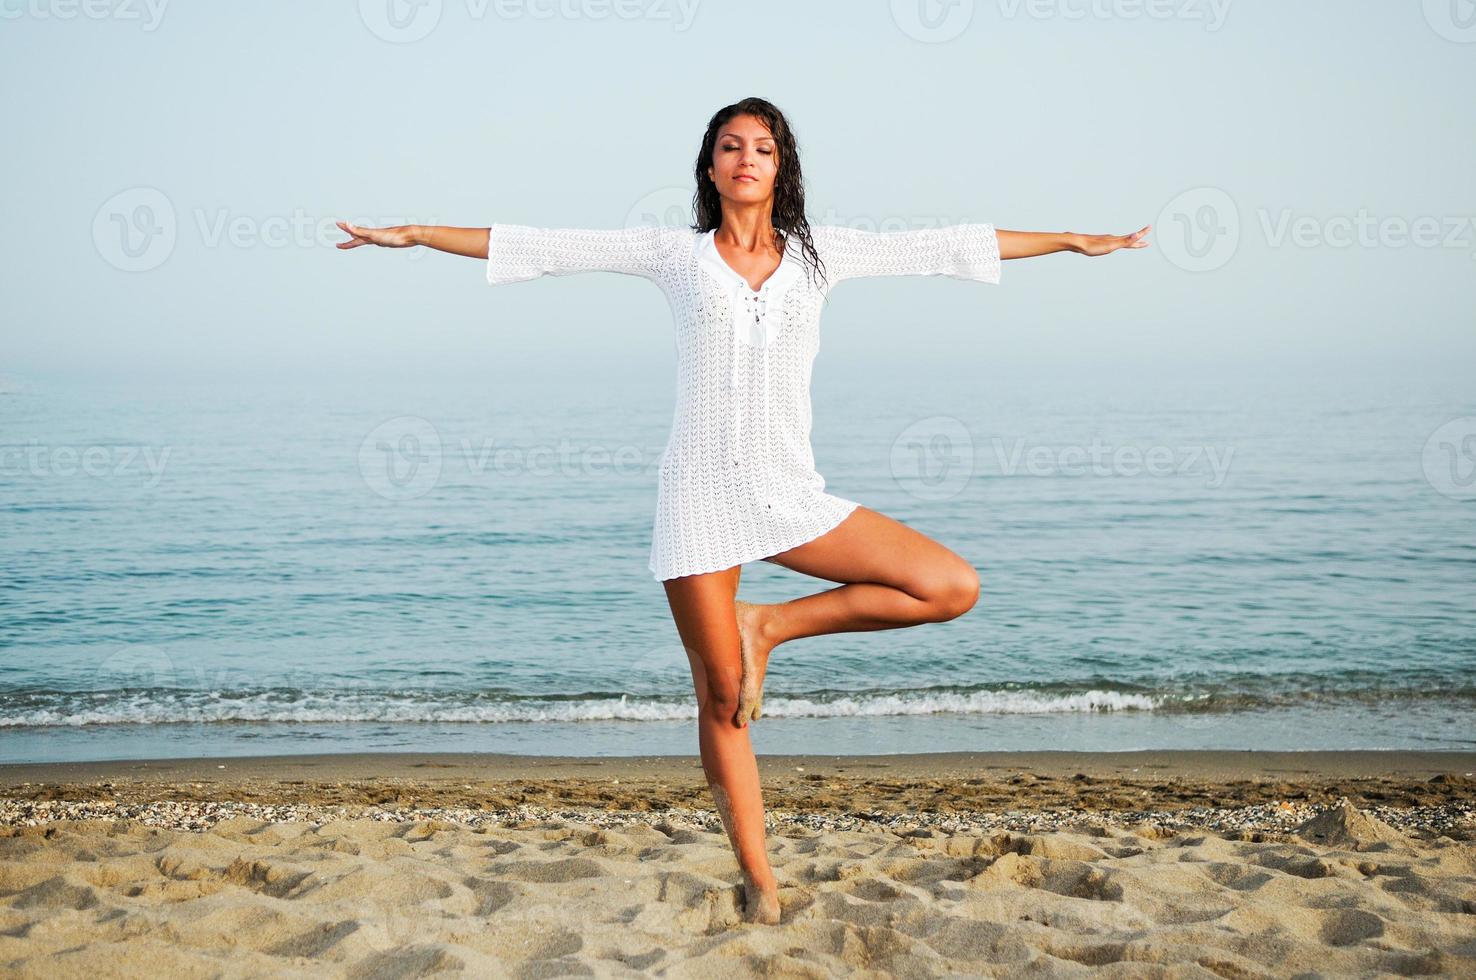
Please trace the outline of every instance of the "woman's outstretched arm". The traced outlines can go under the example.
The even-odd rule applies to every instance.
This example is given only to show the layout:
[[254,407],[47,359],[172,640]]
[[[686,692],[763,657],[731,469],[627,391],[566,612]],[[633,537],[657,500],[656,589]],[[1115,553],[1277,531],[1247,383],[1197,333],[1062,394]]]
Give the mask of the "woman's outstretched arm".
[[346,233],[352,236],[350,241],[338,243],[336,248],[347,249],[369,244],[385,247],[404,247],[422,245],[446,252],[485,260],[488,256],[488,240],[490,228],[478,228],[443,226],[409,225],[380,228],[367,228],[338,220],[337,225]]
[[1120,248],[1145,248],[1149,243],[1142,237],[1151,229],[1151,224],[1129,235],[1089,235],[1066,232],[1058,233],[997,230],[1000,260],[1037,256],[1060,251],[1070,251],[1093,256],[1106,254]]

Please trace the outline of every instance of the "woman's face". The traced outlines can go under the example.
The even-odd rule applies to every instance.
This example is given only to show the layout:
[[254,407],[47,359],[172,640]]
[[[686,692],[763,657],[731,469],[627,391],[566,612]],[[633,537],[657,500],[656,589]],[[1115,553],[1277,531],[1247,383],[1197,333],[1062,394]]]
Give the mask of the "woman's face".
[[708,172],[721,197],[742,204],[759,204],[772,197],[778,168],[777,143],[763,122],[752,115],[739,115],[734,117],[719,130]]

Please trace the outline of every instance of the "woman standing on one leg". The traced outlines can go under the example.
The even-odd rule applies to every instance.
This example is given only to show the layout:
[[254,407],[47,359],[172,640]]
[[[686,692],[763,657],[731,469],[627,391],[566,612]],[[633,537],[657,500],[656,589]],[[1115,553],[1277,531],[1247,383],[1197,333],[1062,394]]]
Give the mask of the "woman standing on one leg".
[[[480,228],[413,226],[375,229],[338,222],[352,238],[337,247],[421,245],[486,260],[487,282],[494,285],[586,271],[609,271],[646,278],[661,287],[672,308],[678,351],[677,409],[660,469],[649,569],[662,584],[690,666],[698,705],[698,735],[704,771],[744,878],[745,916],[753,922],[778,922],[777,885],[766,854],[763,801],[747,723],[758,716],[769,653],[780,642],[828,633],[888,629],[954,618],[971,608],[978,596],[979,578],[969,562],[918,532],[858,503],[826,492],[809,444],[809,382],[823,304],[837,282],[866,276],[937,275],[997,284],[1002,260],[1066,251],[1089,255],[1145,246],[1147,227],[1126,236],[1004,231],[984,222],[884,233],[807,222],[797,142],[784,114],[764,99],[748,98],[717,111],[709,122],[695,163],[694,227],[644,225],[615,229],[544,228],[506,223]],[[775,605],[752,605],[735,599],[742,564],[762,559],[841,585],[818,594]]]

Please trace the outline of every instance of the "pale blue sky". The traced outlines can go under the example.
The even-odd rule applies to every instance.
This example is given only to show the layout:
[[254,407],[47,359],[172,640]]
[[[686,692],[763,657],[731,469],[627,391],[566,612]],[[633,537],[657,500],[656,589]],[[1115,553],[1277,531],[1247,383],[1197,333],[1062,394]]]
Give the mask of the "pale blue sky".
[[[7,0],[0,9],[0,75],[5,81],[3,179],[4,353],[0,377],[563,377],[618,372],[668,379],[675,364],[666,301],[650,282],[601,273],[489,288],[479,261],[421,250],[336,250],[332,221],[618,227],[645,206],[688,203],[693,160],[707,119],[718,107],[753,93],[786,110],[801,140],[811,221],[871,228],[989,220],[1003,228],[1124,233],[1153,221],[1153,248],[1092,259],[1066,254],[1006,263],[1001,286],[928,278],[859,280],[837,289],[823,323],[822,363],[944,371],[1085,371],[1451,369],[1476,363],[1476,110],[1476,33],[1458,4],[1359,0],[1212,2],[777,3],[486,3],[470,0],[250,4],[101,2],[89,17],[61,0]],[[139,237],[142,227],[173,229],[173,239]]]

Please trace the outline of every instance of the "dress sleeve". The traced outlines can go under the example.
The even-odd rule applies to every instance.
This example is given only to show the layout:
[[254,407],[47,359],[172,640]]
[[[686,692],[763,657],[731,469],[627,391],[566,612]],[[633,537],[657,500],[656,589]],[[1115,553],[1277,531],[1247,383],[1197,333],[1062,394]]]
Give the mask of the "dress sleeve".
[[673,239],[679,230],[651,224],[643,224],[615,229],[546,228],[517,224],[500,223],[490,226],[486,275],[488,284],[497,285],[534,279],[544,275],[567,275],[581,272],[606,271],[657,279]]
[[827,277],[832,285],[847,279],[871,276],[938,275],[996,284],[1000,282],[1000,254],[995,226],[990,223],[961,223],[946,226],[890,232],[876,232],[835,225],[818,226],[813,237],[826,268]]

